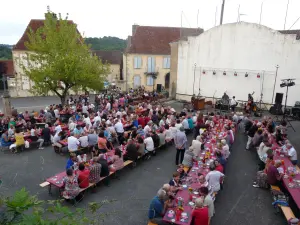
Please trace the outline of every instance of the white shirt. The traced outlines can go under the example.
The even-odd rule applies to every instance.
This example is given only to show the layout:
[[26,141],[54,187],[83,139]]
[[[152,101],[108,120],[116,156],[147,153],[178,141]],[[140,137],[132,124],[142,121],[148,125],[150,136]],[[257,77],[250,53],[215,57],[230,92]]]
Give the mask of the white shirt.
[[85,106],[85,104],[82,108],[82,113],[88,114],[88,106]]
[[208,181],[209,185],[210,186],[212,187],[212,191],[214,192],[218,192],[220,189],[220,178],[224,176],[224,174],[218,171],[214,170],[215,171],[210,171],[206,176],[206,180]]
[[86,162],[87,160],[87,156],[85,153],[82,158],[79,154],[77,157],[78,164],[79,163]]
[[59,110],[57,109],[54,110],[55,118],[59,118]]
[[89,106],[90,109],[94,109],[95,107],[95,105],[91,103]]
[[151,130],[150,126],[148,125],[147,124],[144,128],[144,133],[145,135],[149,133]]
[[171,131],[173,139],[175,137],[178,130],[176,127],[170,127],[169,130]]
[[199,156],[200,150],[201,152],[201,147],[202,143],[201,142],[197,140],[193,140],[192,142],[192,146],[194,150],[193,151],[193,152],[196,157]]
[[226,143],[226,145],[224,145],[222,149],[223,151],[224,158],[227,159],[229,156],[230,154],[229,147]]
[[116,114],[116,116],[120,116],[121,117],[122,116],[122,112],[118,111]]
[[96,121],[101,121],[101,118],[98,114],[94,119],[94,123],[98,122]]
[[79,140],[81,147],[87,147],[88,145],[88,136],[81,136],[79,139]]
[[231,99],[230,104],[231,106],[235,106],[236,104],[236,103],[235,99]]
[[92,126],[92,124],[89,117],[85,118],[83,120],[84,123],[89,125],[89,128],[93,127]]
[[114,127],[117,133],[124,133],[124,130],[123,125],[120,121],[116,123]]
[[58,136],[58,133],[56,133],[53,138],[53,143],[58,143],[60,140],[60,136]]
[[189,129],[189,127],[188,120],[186,119],[184,119],[182,123],[182,124],[184,128],[185,129]]
[[55,128],[55,133],[58,133],[62,131],[62,129],[60,125],[57,125]]
[[155,150],[154,149],[154,143],[152,137],[147,137],[149,138],[145,138],[144,141],[146,150],[151,151]]
[[287,152],[288,152],[288,156],[290,157],[290,160],[297,160],[297,153],[294,147],[290,148]]
[[166,139],[166,140],[170,140],[173,139],[173,135],[170,129],[169,129],[165,131]]
[[166,124],[170,125],[171,123],[171,119],[169,118],[166,119]]
[[73,131],[75,129],[76,125],[74,122],[71,122],[68,127],[70,131]]
[[182,124],[180,123],[178,124],[177,122],[175,125],[175,129],[176,127],[178,131],[180,128],[181,126],[182,128]]
[[111,110],[111,103],[109,101],[106,105],[106,110],[109,110],[107,111]]
[[33,136],[37,136],[35,134],[35,129],[31,129],[30,133],[32,137]]
[[78,147],[80,144],[79,140],[75,137],[74,136],[70,136],[70,138],[69,136],[67,140],[68,144],[68,150],[71,152],[77,151],[78,149]]

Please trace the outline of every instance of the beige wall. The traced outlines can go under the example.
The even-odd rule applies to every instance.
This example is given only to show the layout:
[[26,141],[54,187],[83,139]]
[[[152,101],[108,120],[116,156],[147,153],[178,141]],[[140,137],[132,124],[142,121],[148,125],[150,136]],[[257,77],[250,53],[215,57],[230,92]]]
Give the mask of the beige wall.
[[[147,75],[144,74],[147,70],[148,55],[149,56],[155,57],[155,66],[158,73],[157,79],[154,80],[154,86],[155,90],[157,84],[162,84],[162,86],[165,86],[165,78],[166,74],[170,72],[170,69],[167,69],[163,68],[163,59],[168,56],[170,55],[158,55],[144,54],[146,55],[138,54],[124,54],[123,57],[123,68],[124,80],[127,81],[127,87],[128,89],[133,87],[133,84],[134,76],[140,76],[141,80],[141,86],[145,86],[146,90],[152,91],[153,90],[153,86],[147,86]],[[142,60],[142,64],[141,68],[137,69],[134,69],[134,56],[141,56]]]
[[176,98],[177,80],[177,76],[178,60],[178,42],[174,42],[170,44],[171,48],[171,57],[170,62],[171,60],[170,77],[170,86],[169,90],[170,96],[171,97],[174,99]]
[[[110,72],[107,77],[107,81],[111,83],[114,82],[115,82],[119,79],[120,75],[120,65],[118,64],[110,64]],[[116,78],[117,76],[117,80]]]

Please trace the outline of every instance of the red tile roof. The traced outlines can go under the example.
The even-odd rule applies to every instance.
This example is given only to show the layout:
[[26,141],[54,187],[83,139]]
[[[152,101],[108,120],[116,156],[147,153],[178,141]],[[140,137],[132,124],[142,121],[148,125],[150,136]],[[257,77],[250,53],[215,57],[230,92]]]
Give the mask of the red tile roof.
[[101,58],[104,63],[107,62],[110,64],[119,64],[120,66],[122,59],[122,52],[120,51],[107,51],[93,50],[95,51],[91,51],[95,54],[100,58]]
[[14,67],[13,60],[0,60],[0,72],[3,73],[8,76],[13,77],[15,76]]
[[175,41],[186,36],[198,35],[202,33],[204,29],[196,28],[191,28],[169,27],[163,27],[143,26],[133,25],[133,32],[132,37],[129,38],[127,49],[127,53],[148,54],[160,54],[165,55],[163,54],[169,55],[171,52],[170,43]]
[[[13,48],[13,50],[27,50],[26,45],[25,47],[25,42],[29,41],[29,39],[27,33],[28,33],[30,28],[35,32],[41,27],[44,26],[44,20],[40,19],[31,19],[27,27],[19,41],[17,43]],[[74,22],[70,20],[69,22],[73,24]]]

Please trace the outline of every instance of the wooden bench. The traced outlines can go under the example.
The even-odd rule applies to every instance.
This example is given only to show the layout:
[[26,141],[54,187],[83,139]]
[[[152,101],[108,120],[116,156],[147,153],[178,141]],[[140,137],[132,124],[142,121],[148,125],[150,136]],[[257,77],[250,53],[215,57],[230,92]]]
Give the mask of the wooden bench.
[[149,220],[148,225],[158,225],[154,223],[153,223],[150,221]]
[[281,209],[284,215],[288,222],[290,219],[296,218],[290,207],[286,206],[280,206]]
[[46,181],[42,183],[38,186],[43,187],[45,187],[49,185],[50,185],[50,183]]

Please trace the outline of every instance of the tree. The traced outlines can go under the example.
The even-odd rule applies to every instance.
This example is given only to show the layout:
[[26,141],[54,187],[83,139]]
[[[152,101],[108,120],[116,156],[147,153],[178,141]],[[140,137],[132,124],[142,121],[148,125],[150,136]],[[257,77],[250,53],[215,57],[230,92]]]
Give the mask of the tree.
[[91,54],[89,46],[85,44],[75,24],[71,21],[62,18],[60,13],[58,17],[53,13],[48,10],[45,16],[44,26],[34,31],[32,29],[27,33],[29,41],[24,44],[29,50],[20,62],[25,74],[34,82],[31,92],[38,94],[44,95],[52,92],[60,98],[63,105],[65,104],[66,98],[70,90],[76,91],[81,90],[99,90],[103,89],[103,83],[109,71],[109,64],[104,64],[95,56]]
[[31,224],[39,225],[85,225],[87,224],[96,225],[102,224],[104,219],[110,213],[100,212],[99,213],[99,209],[104,205],[114,202],[114,200],[109,201],[107,200],[101,201],[100,203],[94,202],[89,202],[87,209],[81,208],[75,208],[72,211],[68,206],[63,206],[62,202],[63,200],[57,200],[41,201],[35,196],[31,196],[28,191],[24,188],[14,193],[14,196],[5,198],[4,197],[0,198],[0,225],[33,225]]
[[11,49],[9,45],[6,45],[0,44],[0,60],[8,60],[12,59],[12,54]]
[[86,43],[91,45],[91,49],[96,50],[102,50],[109,51],[116,50],[123,51],[126,47],[126,40],[121,39],[117,37],[105,36],[101,38],[96,38],[88,37],[90,38],[85,38],[85,41]]

